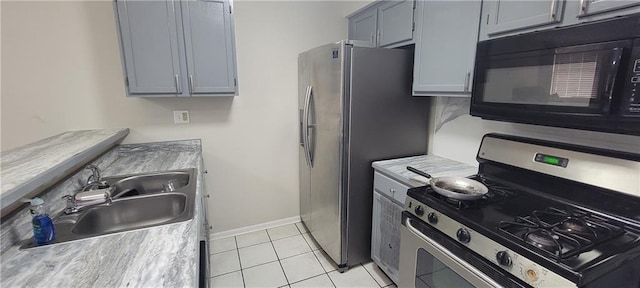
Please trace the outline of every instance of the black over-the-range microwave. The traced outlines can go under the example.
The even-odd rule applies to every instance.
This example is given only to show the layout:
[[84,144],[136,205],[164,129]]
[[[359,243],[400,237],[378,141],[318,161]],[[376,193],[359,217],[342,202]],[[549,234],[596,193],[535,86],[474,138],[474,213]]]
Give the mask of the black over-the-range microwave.
[[475,72],[471,103],[471,114],[485,119],[617,133],[640,135],[640,13],[607,20],[558,28],[479,42],[477,47]]

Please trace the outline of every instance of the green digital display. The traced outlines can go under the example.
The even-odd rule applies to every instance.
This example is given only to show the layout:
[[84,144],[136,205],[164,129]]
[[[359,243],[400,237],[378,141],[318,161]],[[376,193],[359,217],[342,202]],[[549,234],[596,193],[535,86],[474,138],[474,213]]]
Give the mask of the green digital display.
[[567,167],[569,160],[568,158],[559,157],[547,155],[546,154],[536,153],[534,159],[534,161],[542,163],[548,164],[565,168]]
[[542,160],[542,162],[555,165],[559,165],[560,161],[560,159],[558,158],[548,156],[544,156]]

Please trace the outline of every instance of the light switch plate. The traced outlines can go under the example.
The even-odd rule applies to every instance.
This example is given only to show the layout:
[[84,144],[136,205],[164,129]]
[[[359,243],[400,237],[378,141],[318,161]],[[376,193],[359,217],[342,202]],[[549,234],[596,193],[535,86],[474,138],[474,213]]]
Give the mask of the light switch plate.
[[189,111],[185,110],[179,110],[181,111],[175,110],[173,112],[174,123],[177,124],[183,124],[190,123],[190,120]]

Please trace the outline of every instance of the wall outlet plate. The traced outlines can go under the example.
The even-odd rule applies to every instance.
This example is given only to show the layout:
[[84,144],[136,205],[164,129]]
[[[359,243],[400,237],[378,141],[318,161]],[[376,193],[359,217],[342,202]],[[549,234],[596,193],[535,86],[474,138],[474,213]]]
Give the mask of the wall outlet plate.
[[179,110],[181,111],[175,110],[173,112],[174,123],[177,124],[183,124],[190,123],[190,120],[189,111],[185,110]]

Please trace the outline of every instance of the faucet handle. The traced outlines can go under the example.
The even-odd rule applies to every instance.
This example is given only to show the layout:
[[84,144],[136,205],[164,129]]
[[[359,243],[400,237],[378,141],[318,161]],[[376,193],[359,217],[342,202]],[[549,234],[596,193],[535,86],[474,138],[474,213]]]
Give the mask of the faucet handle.
[[96,165],[90,164],[86,166],[85,169],[90,170],[91,170],[92,173],[93,174],[88,177],[87,182],[88,183],[100,182],[101,177],[100,174],[100,170]]

